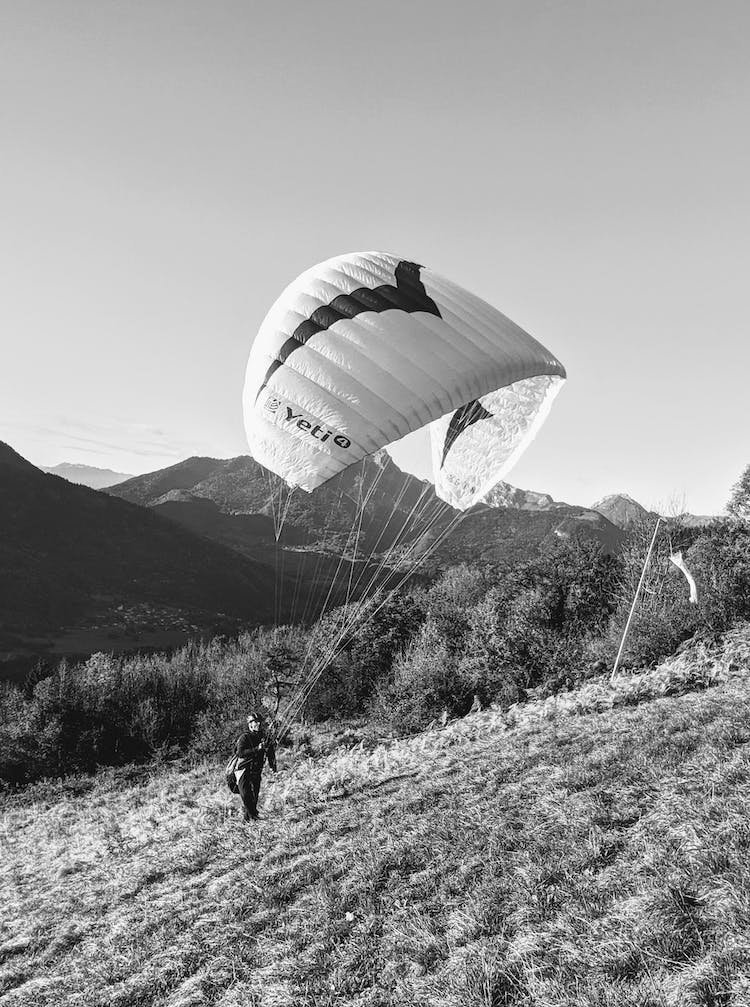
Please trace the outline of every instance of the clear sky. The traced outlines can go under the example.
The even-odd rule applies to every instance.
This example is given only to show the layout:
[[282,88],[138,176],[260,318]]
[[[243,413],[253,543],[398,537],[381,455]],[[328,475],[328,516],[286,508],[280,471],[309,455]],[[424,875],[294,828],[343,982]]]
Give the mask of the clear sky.
[[[287,282],[311,264],[344,251],[382,249],[427,264],[489,300],[548,346],[567,365],[569,378],[544,428],[509,478],[514,484],[582,505],[621,490],[652,506],[677,498],[695,513],[720,512],[750,456],[748,439],[750,167],[750,3],[721,0],[564,0],[379,0],[241,0],[0,0],[0,436],[36,464],[76,461],[135,473],[153,470],[195,453],[227,457],[246,451],[240,401],[247,353],[264,313]],[[420,441],[395,456],[423,475],[427,450]]]

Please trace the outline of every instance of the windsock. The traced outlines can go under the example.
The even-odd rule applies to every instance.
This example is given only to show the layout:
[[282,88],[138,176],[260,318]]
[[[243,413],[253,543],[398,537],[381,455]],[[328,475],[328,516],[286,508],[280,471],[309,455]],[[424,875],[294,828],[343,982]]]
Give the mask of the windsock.
[[696,584],[694,579],[684,562],[681,551],[670,554],[670,559],[686,577],[690,588],[690,603],[697,603],[698,597]]

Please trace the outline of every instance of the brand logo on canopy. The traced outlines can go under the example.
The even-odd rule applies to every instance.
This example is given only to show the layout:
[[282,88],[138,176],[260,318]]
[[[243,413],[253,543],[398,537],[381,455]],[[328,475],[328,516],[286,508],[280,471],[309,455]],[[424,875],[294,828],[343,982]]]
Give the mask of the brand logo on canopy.
[[305,411],[301,407],[283,402],[278,396],[270,395],[263,406],[264,410],[270,412],[273,416],[272,422],[276,425],[290,426],[311,437],[322,444],[330,441],[338,447],[346,450],[351,447],[351,439],[345,435],[331,429],[324,423]]

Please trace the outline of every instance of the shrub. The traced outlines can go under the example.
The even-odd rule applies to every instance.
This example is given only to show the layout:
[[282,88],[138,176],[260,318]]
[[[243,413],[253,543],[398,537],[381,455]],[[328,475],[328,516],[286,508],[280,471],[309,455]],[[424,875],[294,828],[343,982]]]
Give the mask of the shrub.
[[705,529],[703,533],[690,548],[686,560],[698,583],[700,608],[707,628],[712,632],[720,632],[736,619],[750,618],[750,523],[737,520],[716,521]]
[[148,757],[159,745],[184,743],[189,738],[196,715],[206,704],[209,649],[193,644],[173,655],[125,658],[99,653],[92,655],[84,664],[71,668],[64,661],[51,676],[37,683],[33,692],[33,728],[43,746],[42,760],[50,772],[89,770],[100,764],[114,764]]
[[[623,654],[623,665],[636,667],[653,665],[676,650],[681,643],[695,635],[714,636],[726,630],[733,620],[750,616],[750,526],[742,522],[721,520],[703,529],[684,552],[685,561],[698,586],[698,604],[690,604],[685,578],[669,560],[671,536],[667,535],[657,542],[630,629]],[[635,591],[635,571],[639,574],[645,557],[645,549],[634,549],[630,563],[630,583],[624,578],[621,584],[620,603],[611,623],[608,638],[608,657],[613,658],[622,635]]]
[[469,630],[463,655],[460,659],[458,673],[472,694],[478,694],[484,705],[494,701],[506,706],[516,701],[520,694],[520,688],[527,676],[525,670],[508,663],[503,632],[504,621],[501,609],[499,592],[495,589],[488,592],[470,615]]
[[[674,541],[687,541],[692,533],[682,527],[678,518],[663,521],[653,548],[621,657],[622,667],[653,666],[702,627],[701,611],[689,603],[686,584],[683,576],[670,560]],[[625,630],[654,532],[654,522],[649,518],[637,522],[630,530],[621,555],[616,588],[617,603],[608,628],[605,651],[607,664],[613,663]]]
[[[678,645],[700,631],[703,624],[700,611],[687,603],[677,602],[673,606],[661,605],[656,609],[648,607],[637,608],[631,623],[621,661],[622,666],[639,667],[652,667],[663,658],[674,652]],[[624,622],[617,621],[614,625],[615,633],[611,641],[612,651],[618,646],[624,627]]]
[[404,651],[423,623],[425,618],[422,600],[411,595],[397,593],[386,597],[378,594],[346,610],[333,613],[311,630],[310,650],[314,653],[325,650],[340,633],[342,620],[349,624],[350,629],[342,635],[338,649],[324,669],[305,707],[305,714],[317,721],[333,715],[354,716],[365,712],[369,702],[381,683],[388,682],[395,658]]
[[444,709],[453,710],[466,703],[466,693],[456,673],[455,660],[446,641],[433,621],[427,621],[404,653],[394,664],[392,680],[379,686],[372,705],[372,714],[376,722],[399,733],[408,733],[420,730],[439,716]]
[[733,487],[731,497],[727,505],[727,513],[732,517],[746,522],[750,522],[750,465],[748,465],[737,483]]
[[80,665],[70,666],[63,660],[49,676],[36,681],[28,694],[9,686],[0,697],[2,756],[0,760],[0,779],[16,784],[45,775],[58,775],[151,758],[158,751],[173,746],[205,753],[224,750],[235,740],[238,725],[248,708],[262,701],[270,673],[278,670],[269,659],[281,640],[286,645],[300,638],[299,631],[248,634],[235,641],[212,640],[209,644],[193,643],[171,654],[123,657],[99,652]]
[[[579,679],[585,666],[593,657],[597,638],[606,627],[615,603],[615,578],[618,563],[595,543],[573,540],[555,541],[541,557],[505,575],[491,593],[492,603],[497,611],[488,658],[494,662],[495,673],[501,672],[503,681],[507,681],[508,673],[518,687],[543,686],[548,690],[568,687]],[[476,626],[467,649],[480,654],[487,648],[487,642],[476,636]],[[477,662],[473,655],[469,658],[476,667]],[[493,673],[492,665],[488,665],[489,675]]]
[[0,779],[16,784],[24,783],[39,775],[38,753],[33,742],[32,705],[23,695],[20,690],[6,683],[0,683]]
[[485,568],[477,568],[464,564],[446,570],[433,585],[421,595],[426,615],[437,628],[454,654],[459,654],[464,646],[470,629],[471,613],[484,597],[491,586],[490,572]]
[[190,748],[200,754],[208,754],[231,749],[249,709],[264,705],[272,715],[283,703],[283,695],[288,696],[294,687],[304,662],[306,640],[304,631],[295,627],[278,627],[271,629],[242,634],[237,640],[224,641],[211,657],[204,705],[195,718],[190,738]]

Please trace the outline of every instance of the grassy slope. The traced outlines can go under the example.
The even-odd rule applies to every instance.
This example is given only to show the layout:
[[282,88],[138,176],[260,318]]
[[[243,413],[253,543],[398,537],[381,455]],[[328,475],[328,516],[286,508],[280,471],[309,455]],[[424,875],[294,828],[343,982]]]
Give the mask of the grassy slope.
[[703,654],[707,683],[721,670],[721,682],[708,689],[593,713],[580,712],[639,694],[633,683],[615,693],[594,684],[578,694],[501,713],[489,710],[407,741],[335,752],[319,760],[283,755],[286,765],[265,791],[265,819],[258,827],[243,827],[216,765],[104,773],[96,779],[40,787],[6,801],[0,827],[0,1003],[5,1007],[57,1004],[173,1007],[275,1005],[638,1005],[750,1005],[750,630],[737,630],[719,656]]

